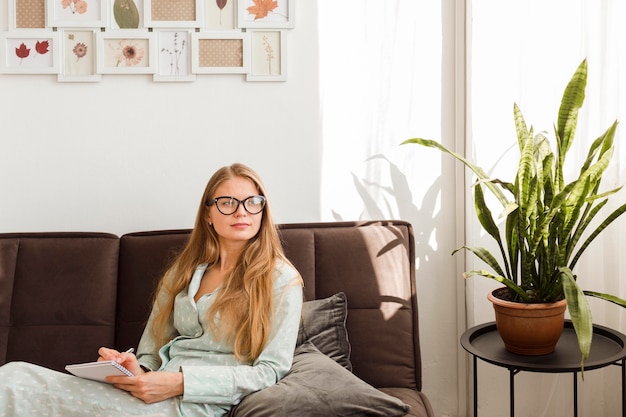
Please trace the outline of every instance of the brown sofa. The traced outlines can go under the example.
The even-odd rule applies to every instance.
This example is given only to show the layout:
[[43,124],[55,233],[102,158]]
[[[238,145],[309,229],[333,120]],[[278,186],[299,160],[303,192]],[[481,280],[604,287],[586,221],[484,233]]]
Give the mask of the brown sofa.
[[[111,234],[78,232],[12,233],[0,234],[0,364],[12,361],[27,361],[60,370],[67,364],[94,360],[99,346],[111,346],[121,349],[136,347],[149,311],[151,298],[156,281],[173,255],[187,239],[189,230],[169,230],[125,234],[121,238]],[[350,359],[353,373],[362,380],[411,406],[408,416],[435,416],[427,398],[421,391],[422,383],[417,301],[414,264],[415,250],[411,224],[401,221],[355,222],[289,224],[279,225],[286,253],[305,279],[305,300],[323,299],[343,291],[347,298],[348,312],[346,325],[351,348]]]

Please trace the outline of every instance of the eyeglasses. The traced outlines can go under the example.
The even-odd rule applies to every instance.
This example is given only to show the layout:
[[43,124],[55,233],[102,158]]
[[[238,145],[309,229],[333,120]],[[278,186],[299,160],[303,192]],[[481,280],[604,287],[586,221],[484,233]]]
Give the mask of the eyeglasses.
[[264,209],[266,202],[266,198],[262,196],[250,196],[242,200],[238,200],[237,198],[229,196],[223,196],[212,199],[206,202],[206,206],[210,206],[214,203],[219,212],[225,215],[230,215],[234,213],[238,210],[240,204],[243,204],[244,209],[250,214],[258,214]]

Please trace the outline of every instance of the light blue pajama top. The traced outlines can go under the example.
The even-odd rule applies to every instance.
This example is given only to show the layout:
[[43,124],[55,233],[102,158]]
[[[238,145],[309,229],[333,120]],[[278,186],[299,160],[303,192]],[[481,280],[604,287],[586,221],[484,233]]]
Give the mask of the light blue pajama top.
[[276,264],[275,271],[272,330],[267,343],[260,356],[251,364],[242,363],[236,359],[231,345],[215,338],[207,326],[207,311],[214,301],[217,291],[204,295],[196,304],[194,300],[207,264],[198,266],[187,289],[178,294],[175,299],[174,310],[168,331],[172,339],[156,353],[156,346],[150,330],[157,306],[154,306],[138,347],[137,357],[140,364],[152,370],[183,372],[184,384],[184,394],[181,399],[180,406],[183,416],[187,407],[197,411],[198,407],[207,406],[216,417],[227,413],[231,406],[239,403],[243,396],[267,387],[279,381],[291,367],[299,327],[303,297],[301,282],[297,271],[279,259]]

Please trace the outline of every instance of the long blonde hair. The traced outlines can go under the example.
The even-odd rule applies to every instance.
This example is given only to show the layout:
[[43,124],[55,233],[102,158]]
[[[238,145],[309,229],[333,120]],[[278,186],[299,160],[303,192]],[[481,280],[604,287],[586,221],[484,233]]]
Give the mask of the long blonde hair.
[[[267,342],[270,333],[273,295],[273,271],[277,258],[288,263],[284,255],[280,239],[272,219],[269,201],[267,201],[262,217],[260,229],[256,236],[249,240],[241,254],[236,267],[225,279],[208,314],[209,328],[216,338],[232,343],[234,353],[239,360],[251,363],[259,356]],[[165,334],[167,325],[171,322],[175,296],[187,287],[197,266],[206,262],[210,267],[220,262],[219,241],[215,230],[206,223],[204,215],[207,201],[213,198],[216,190],[224,181],[237,177],[245,178],[251,180],[257,188],[259,195],[266,196],[265,189],[258,175],[250,168],[242,164],[235,164],[218,169],[208,182],[201,200],[193,230],[185,247],[166,272],[160,281],[157,292],[158,313],[153,321],[151,330],[157,341],[157,347],[166,343],[171,335]],[[219,324],[215,319],[219,311]]]

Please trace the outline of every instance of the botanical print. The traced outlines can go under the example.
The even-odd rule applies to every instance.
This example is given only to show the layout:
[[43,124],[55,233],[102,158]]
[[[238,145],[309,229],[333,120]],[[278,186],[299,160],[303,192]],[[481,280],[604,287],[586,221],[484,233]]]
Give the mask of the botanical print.
[[13,51],[13,54],[9,53],[7,57],[7,62],[8,66],[20,67],[25,68],[31,67],[43,68],[53,66],[53,60],[51,51],[52,45],[50,39],[7,39],[7,47],[8,51]]
[[113,6],[113,13],[114,19],[116,23],[120,29],[135,29],[139,27],[140,18],[139,13],[137,6],[133,0],[115,0]]
[[247,4],[252,4],[246,8],[246,20],[251,21],[257,21],[261,20],[266,21],[287,22],[289,17],[287,8],[288,2],[287,0],[253,0],[246,3]]
[[94,35],[93,31],[86,30],[66,31],[64,34],[64,60],[62,74],[70,76],[78,76],[93,75],[95,72],[95,58]]
[[235,29],[235,0],[209,0],[206,5],[206,15],[205,24],[208,29]]
[[109,0],[48,0],[50,5],[49,11],[50,13],[48,25],[54,27],[58,26],[67,27],[76,24],[83,26],[88,23],[98,24],[102,18],[101,13],[101,3]]
[[105,67],[123,67],[127,68],[132,67],[148,67],[148,61],[147,53],[148,49],[148,40],[144,39],[121,39],[117,40],[107,40],[105,48]]
[[172,76],[181,75],[186,75],[188,72],[188,49],[187,32],[171,31],[162,31],[159,35],[159,42],[160,46],[159,53],[159,68],[158,73],[162,75],[168,75]]
[[255,75],[281,75],[280,31],[254,31],[252,35],[252,73]]

